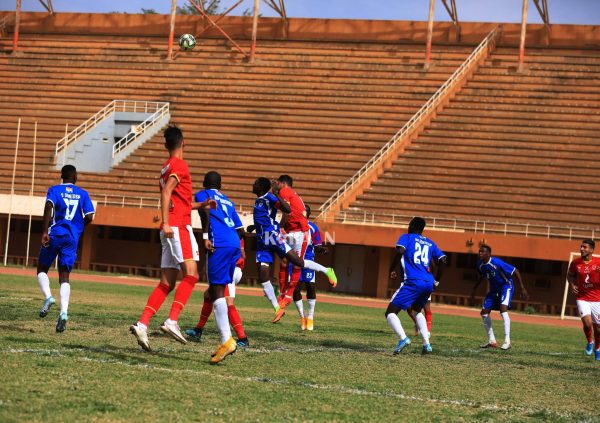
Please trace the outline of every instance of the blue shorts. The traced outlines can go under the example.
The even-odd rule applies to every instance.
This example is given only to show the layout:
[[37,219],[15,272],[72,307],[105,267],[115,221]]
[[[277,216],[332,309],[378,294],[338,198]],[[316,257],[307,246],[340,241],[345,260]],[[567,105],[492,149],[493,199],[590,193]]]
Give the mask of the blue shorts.
[[69,236],[51,236],[47,247],[41,246],[38,260],[41,265],[50,268],[58,255],[59,261],[59,268],[66,268],[68,272],[71,272],[76,260],[78,241]]
[[241,257],[241,252],[239,247],[218,247],[212,252],[207,253],[207,274],[209,284],[220,285],[226,285],[232,282],[237,260]]
[[482,309],[489,310],[500,310],[500,305],[506,305],[510,310],[510,305],[512,301],[512,297],[514,292],[514,287],[509,285],[505,285],[496,291],[490,291],[486,296],[482,305]]
[[412,308],[420,310],[428,301],[433,289],[433,283],[425,281],[405,281],[394,294],[391,299],[390,303],[402,310],[405,310],[412,307]]
[[303,268],[301,273],[300,282],[314,283],[315,281],[316,272],[314,270]]
[[286,242],[284,237],[277,231],[265,232],[262,236],[257,236],[256,263],[273,263],[274,259],[274,254],[277,254],[281,258],[285,257],[287,253],[292,249]]

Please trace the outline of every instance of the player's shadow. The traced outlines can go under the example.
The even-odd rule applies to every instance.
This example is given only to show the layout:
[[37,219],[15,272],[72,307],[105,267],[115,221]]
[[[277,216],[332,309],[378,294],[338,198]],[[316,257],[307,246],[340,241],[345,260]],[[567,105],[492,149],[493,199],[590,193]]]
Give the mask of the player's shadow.
[[65,349],[74,351],[82,351],[97,355],[105,355],[117,360],[125,361],[128,364],[147,364],[150,357],[157,357],[176,360],[193,361],[190,359],[182,358],[181,356],[158,351],[154,351],[148,352],[144,351],[140,348],[130,347],[125,348],[115,347],[114,345],[108,344],[93,346],[78,344],[61,344]]

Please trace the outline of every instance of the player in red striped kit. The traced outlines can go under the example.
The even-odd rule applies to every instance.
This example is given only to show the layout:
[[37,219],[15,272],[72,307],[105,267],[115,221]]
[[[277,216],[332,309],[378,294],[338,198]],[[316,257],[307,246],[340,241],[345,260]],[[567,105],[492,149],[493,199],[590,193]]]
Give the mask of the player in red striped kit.
[[162,219],[160,237],[162,246],[161,267],[161,280],[150,296],[138,322],[130,327],[130,331],[136,338],[139,345],[145,350],[150,351],[147,330],[150,320],[160,308],[167,296],[175,287],[178,274],[181,269],[184,277],[176,290],[169,317],[160,328],[182,344],[188,343],[181,333],[177,321],[180,313],[187,302],[198,279],[198,273],[197,262],[199,258],[198,246],[192,231],[191,222],[192,182],[187,163],[183,160],[184,140],[182,131],[175,126],[169,126],[164,132],[165,146],[169,154],[169,158],[164,165],[160,173],[159,184],[161,196],[161,215]]
[[[595,360],[600,362],[600,258],[593,257],[593,253],[595,248],[595,242],[590,239],[584,239],[580,246],[580,251],[581,257],[573,260],[570,265],[567,277],[572,292],[576,295],[577,303],[587,341],[585,352],[586,355],[591,356],[595,352]],[[592,333],[594,334],[595,342],[592,337]]]

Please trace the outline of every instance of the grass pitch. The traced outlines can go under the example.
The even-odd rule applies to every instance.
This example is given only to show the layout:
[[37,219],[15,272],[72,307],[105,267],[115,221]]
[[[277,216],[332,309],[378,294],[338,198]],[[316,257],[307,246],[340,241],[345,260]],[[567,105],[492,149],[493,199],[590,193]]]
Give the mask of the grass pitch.
[[[600,364],[583,355],[584,342],[582,330],[512,323],[512,351],[482,351],[477,346],[486,339],[479,319],[434,315],[432,344],[435,353],[421,357],[420,341],[413,336],[413,344],[399,356],[391,356],[396,341],[383,316],[383,310],[317,303],[314,332],[301,332],[293,305],[280,324],[271,324],[272,311],[263,297],[238,296],[237,301],[252,347],[236,353],[217,366],[209,366],[208,360],[219,339],[212,317],[202,342],[182,346],[160,332],[159,327],[169,310],[172,294],[152,322],[150,340],[154,353],[142,352],[127,329],[137,319],[152,288],[77,281],[73,274],[69,325],[64,333],[56,334],[54,328],[59,308],[54,308],[46,319],[36,317],[42,301],[34,278],[0,276],[0,380],[0,422],[44,421],[360,421],[599,421]],[[181,328],[195,324],[203,297],[196,290],[180,319]],[[413,329],[407,317],[401,316],[404,326]],[[502,327],[495,321],[496,334],[503,336]],[[53,281],[53,292],[57,298],[57,282]]]

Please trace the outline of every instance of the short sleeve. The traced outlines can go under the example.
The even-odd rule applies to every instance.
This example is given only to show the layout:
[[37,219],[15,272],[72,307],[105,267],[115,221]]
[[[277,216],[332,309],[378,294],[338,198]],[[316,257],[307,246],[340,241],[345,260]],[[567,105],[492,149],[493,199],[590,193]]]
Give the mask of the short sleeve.
[[84,195],[84,197],[82,207],[82,212],[84,216],[88,215],[89,214],[95,213],[95,211],[94,206],[88,193],[85,190]]
[[396,246],[397,247],[401,247],[405,249],[406,251],[409,240],[409,235],[407,234],[403,234],[398,240]]
[[317,225],[313,225],[314,233],[313,231],[312,238],[312,244],[315,245],[321,245],[322,243],[322,241],[320,231]]
[[46,202],[50,201],[53,205],[55,208],[56,206],[56,202],[57,202],[54,190],[53,191],[52,187],[48,189],[46,197]]
[[497,260],[497,263],[496,264],[501,268],[504,273],[508,275],[512,275],[516,269],[515,267],[499,259],[495,259]]
[[203,190],[196,193],[194,198],[195,200],[195,202],[202,202],[208,199],[209,197],[209,196],[206,191],[207,190]]
[[433,258],[437,261],[446,256],[446,254],[442,252],[436,244],[433,244],[433,248],[434,247],[432,252]]
[[188,172],[187,171],[185,163],[183,160],[174,160],[171,164],[169,171],[168,177],[175,177],[179,183],[180,182],[181,182],[183,175]]
[[234,224],[234,228],[236,229],[243,228],[243,224],[236,210],[234,209],[232,209],[232,213],[231,218]]

